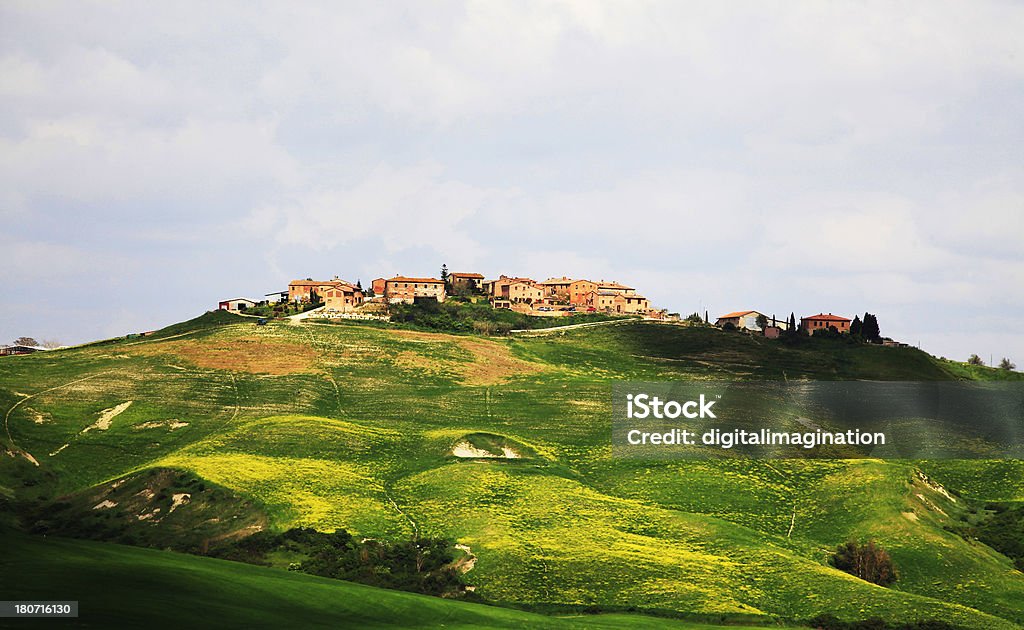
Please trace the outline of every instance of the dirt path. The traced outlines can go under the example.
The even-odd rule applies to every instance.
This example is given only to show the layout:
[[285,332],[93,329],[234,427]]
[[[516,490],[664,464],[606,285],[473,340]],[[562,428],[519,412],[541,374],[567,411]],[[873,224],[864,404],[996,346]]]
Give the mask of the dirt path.
[[[790,524],[786,536],[787,538],[791,538],[795,525],[795,519],[798,505],[798,501],[795,496],[793,499],[793,507]],[[788,484],[790,480],[788,476],[770,464],[765,462],[765,466],[777,474]]]
[[296,325],[302,323],[302,320],[318,314],[326,308],[322,306],[317,308],[290,316],[286,318],[290,324]]
[[597,322],[587,322],[575,324],[538,329],[513,329],[509,333],[525,336],[536,336],[562,332],[570,330],[599,326],[616,325],[635,322],[644,320],[633,318],[621,319],[608,320]]
[[417,523],[403,510],[401,508],[393,498],[389,491],[385,488],[384,494],[394,509],[409,522],[413,530],[413,539],[419,539],[419,531]]

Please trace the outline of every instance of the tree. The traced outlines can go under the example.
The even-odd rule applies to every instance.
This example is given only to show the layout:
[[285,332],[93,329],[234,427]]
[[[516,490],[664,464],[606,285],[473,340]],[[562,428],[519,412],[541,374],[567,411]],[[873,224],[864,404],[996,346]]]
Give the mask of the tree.
[[1005,357],[1000,361],[999,367],[1004,370],[1011,371],[1015,369],[1016,365],[1009,360],[1009,359]]
[[851,323],[850,330],[850,335],[854,337],[861,337],[862,333],[863,324],[859,317],[860,316],[856,316]]
[[792,311],[787,325],[787,327],[790,332],[795,334],[797,330],[797,325],[795,315]]
[[968,364],[971,365],[984,366],[984,361],[976,354],[971,354],[967,361]]
[[860,545],[852,540],[838,546],[832,558],[833,563],[836,568],[869,582],[883,586],[887,586],[895,582],[898,576],[894,565],[888,552],[881,548],[872,540]]
[[39,342],[35,339],[27,336],[23,336],[14,340],[14,345],[31,346],[39,346]]
[[767,327],[768,321],[766,316],[762,314],[759,314],[756,319],[756,323],[759,328],[763,331]]
[[881,343],[880,331],[877,319],[875,315],[866,312],[864,316],[862,327],[862,335],[865,341],[872,343]]
[[63,344],[59,340],[53,339],[44,339],[41,344],[42,347],[49,349],[53,349],[61,347]]
[[449,273],[446,264],[442,264],[440,272],[440,279],[443,281],[446,293],[451,293],[451,287],[449,279]]

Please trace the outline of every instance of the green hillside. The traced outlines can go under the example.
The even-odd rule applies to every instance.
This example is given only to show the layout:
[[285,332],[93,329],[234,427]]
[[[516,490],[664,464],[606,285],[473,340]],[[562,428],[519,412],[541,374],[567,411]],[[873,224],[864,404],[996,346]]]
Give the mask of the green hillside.
[[[18,577],[3,584],[3,597],[18,600],[53,599],[55,592],[79,601],[79,624],[94,627],[190,627],[257,628],[308,627],[360,628],[389,627],[421,628],[442,627],[473,628],[659,628],[687,630],[712,630],[721,626],[630,615],[610,615],[554,618],[526,612],[392,591],[238,563],[151,550],[82,541],[32,537],[4,531],[6,546],[0,565],[4,575]],[[0,627],[38,627],[46,622],[21,619],[0,619]]]
[[[121,504],[112,482],[145,469],[177,470],[197,477],[260,509],[242,527],[343,529],[370,538],[399,539],[418,534],[448,538],[468,547],[477,560],[464,577],[483,601],[546,612],[600,610],[799,620],[830,612],[848,620],[878,616],[894,622],[938,618],[972,628],[1013,627],[1024,620],[1024,576],[996,551],[951,531],[976,501],[1024,501],[1024,465],[1020,462],[929,462],[742,460],[647,462],[613,459],[610,452],[609,385],[619,379],[670,380],[714,378],[936,380],[985,377],[913,349],[854,345],[810,338],[791,344],[706,328],[634,322],[511,338],[448,335],[352,324],[253,324],[251,319],[212,314],[145,337],[0,360],[0,410],[4,410],[4,443],[16,457],[0,457],[0,482],[22,501],[70,495]],[[876,540],[891,553],[902,576],[892,589],[874,586],[827,566],[829,551],[849,538]],[[173,530],[166,496],[130,509],[157,514],[138,525]]]

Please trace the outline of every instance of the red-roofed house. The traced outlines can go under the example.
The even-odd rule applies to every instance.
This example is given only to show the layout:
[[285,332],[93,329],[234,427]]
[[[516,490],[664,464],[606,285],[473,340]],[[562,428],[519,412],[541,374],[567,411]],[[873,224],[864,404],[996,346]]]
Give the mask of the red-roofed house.
[[751,310],[728,313],[716,319],[716,326],[723,326],[728,323],[730,323],[737,328],[755,331],[761,331],[761,327],[757,325],[757,318],[762,315],[761,313]]
[[353,310],[363,302],[363,292],[356,287],[345,283],[340,284],[324,289],[321,295],[325,307],[329,310],[348,312]]
[[294,280],[289,283],[288,294],[288,300],[294,302],[307,302],[311,300],[314,292],[322,300],[326,291],[331,288],[338,287],[352,287],[351,283],[342,280],[335,276],[332,280],[326,281],[313,280],[308,278],[304,280]]
[[847,318],[830,314],[820,314],[808,317],[801,317],[800,327],[809,334],[813,334],[818,330],[826,330],[833,327],[840,333],[848,333],[851,321]]
[[578,305],[586,305],[590,299],[590,294],[596,292],[599,286],[597,283],[583,279],[572,281],[569,288],[569,299],[571,304]]

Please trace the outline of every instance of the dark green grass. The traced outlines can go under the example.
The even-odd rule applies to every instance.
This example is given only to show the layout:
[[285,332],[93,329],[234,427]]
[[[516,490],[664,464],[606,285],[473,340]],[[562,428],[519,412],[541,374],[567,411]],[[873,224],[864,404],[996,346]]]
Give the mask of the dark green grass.
[[[0,571],[5,577],[0,594],[6,600],[78,600],[79,608],[78,627],[271,628],[300,627],[367,628],[395,627],[528,628],[711,628],[715,626],[632,615],[559,619],[525,612],[380,589],[285,571],[168,552],[57,538],[43,539],[3,530],[4,553],[0,558]],[[66,620],[0,619],[0,627],[51,627],[70,623]]]

